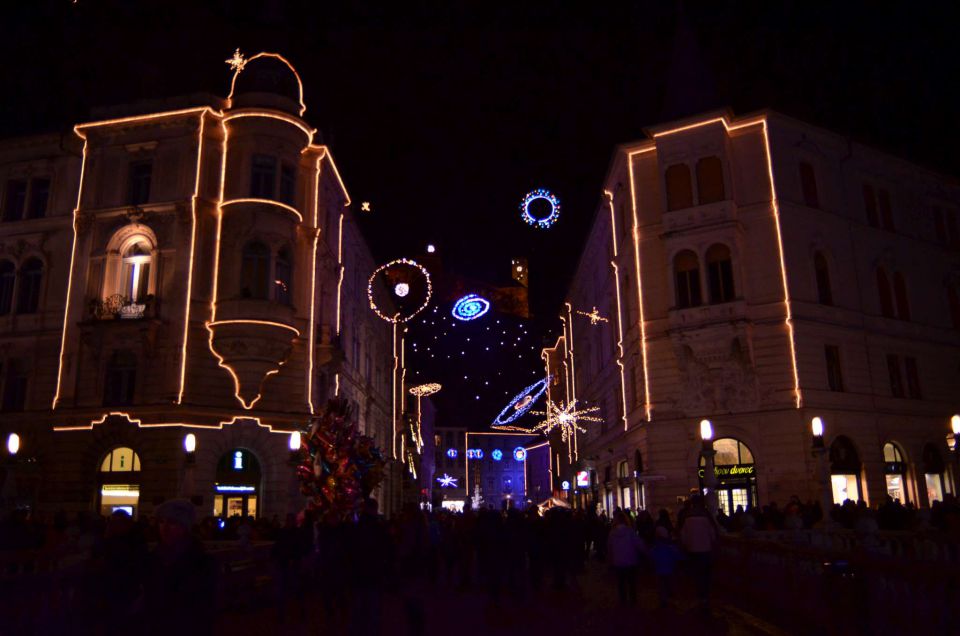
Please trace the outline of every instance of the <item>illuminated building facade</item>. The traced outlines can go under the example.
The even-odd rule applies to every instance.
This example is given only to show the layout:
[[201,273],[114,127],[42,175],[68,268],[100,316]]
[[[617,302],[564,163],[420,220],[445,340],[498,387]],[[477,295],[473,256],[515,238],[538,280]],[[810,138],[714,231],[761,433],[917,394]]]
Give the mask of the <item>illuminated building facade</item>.
[[[329,150],[305,121],[301,79],[284,57],[263,53],[249,59],[235,58],[229,97],[198,96],[119,108],[74,128],[76,134],[5,142],[0,150],[3,217],[0,232],[4,286],[0,291],[3,396],[2,430],[19,432],[36,478],[18,477],[44,486],[33,500],[38,507],[109,512],[118,505],[139,514],[172,497],[192,497],[206,514],[270,516],[301,508],[289,448],[291,431],[300,430],[335,393],[351,403],[361,429],[388,450],[392,440],[390,377],[392,370],[390,328],[367,309],[363,287],[375,263],[352,218],[350,199]],[[389,478],[380,496],[389,512],[392,485]],[[186,435],[193,434],[194,451],[185,450]]]
[[[645,140],[618,147],[610,166],[595,217],[562,313],[564,336],[545,356],[549,372],[569,370],[569,379],[553,390],[600,408],[605,421],[580,437],[577,468],[591,471],[590,494],[606,507],[671,507],[701,485],[699,422],[706,417],[714,424],[721,506],[729,512],[739,505],[787,501],[793,494],[816,500],[819,478],[811,450],[811,418],[824,418],[834,500],[859,499],[878,505],[887,495],[925,507],[952,489],[946,440],[951,415],[960,409],[960,189],[956,182],[834,134],[772,112],[738,119],[722,112],[651,128]],[[590,320],[593,307],[607,322]]]

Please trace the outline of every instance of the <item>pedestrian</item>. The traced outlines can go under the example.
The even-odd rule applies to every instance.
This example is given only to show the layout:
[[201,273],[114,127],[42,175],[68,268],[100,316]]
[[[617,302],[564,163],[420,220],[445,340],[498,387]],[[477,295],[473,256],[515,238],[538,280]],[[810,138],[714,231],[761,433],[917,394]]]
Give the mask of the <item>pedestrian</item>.
[[709,612],[709,590],[714,550],[719,536],[719,530],[716,522],[706,507],[703,495],[697,494],[690,498],[689,506],[683,516],[679,530],[681,541],[688,558],[699,602],[703,611]]
[[646,551],[643,541],[630,525],[624,512],[619,510],[614,513],[613,526],[608,535],[606,552],[608,561],[617,574],[619,599],[623,605],[636,603],[636,578],[641,555]]
[[677,564],[681,560],[682,555],[679,549],[673,541],[666,527],[662,526],[657,526],[653,543],[650,550],[650,554],[657,580],[658,591],[661,609],[667,607],[672,595],[673,579]]

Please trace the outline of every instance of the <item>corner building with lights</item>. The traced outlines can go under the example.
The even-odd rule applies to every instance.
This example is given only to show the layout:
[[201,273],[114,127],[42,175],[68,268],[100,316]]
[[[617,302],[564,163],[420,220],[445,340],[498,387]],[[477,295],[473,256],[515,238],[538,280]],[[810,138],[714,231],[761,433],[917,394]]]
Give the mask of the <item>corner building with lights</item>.
[[[0,181],[3,222],[0,226],[0,432],[21,435],[21,451],[3,465],[14,503],[50,510],[148,513],[160,502],[175,497],[192,497],[200,516],[279,516],[303,508],[294,471],[291,432],[305,429],[311,417],[335,394],[349,400],[360,428],[389,453],[393,433],[391,397],[391,329],[368,310],[363,289],[375,263],[352,217],[349,197],[330,153],[304,119],[303,86],[294,68],[278,54],[258,54],[235,66],[228,98],[200,96],[118,108],[66,134],[0,142]],[[388,513],[400,493],[391,472],[377,495]]]
[[[578,399],[578,405],[600,407],[604,420],[579,436],[573,471],[590,471],[590,485],[578,488],[573,497],[582,504],[675,509],[679,501],[703,486],[700,421],[712,421],[719,506],[729,514],[739,505],[785,504],[793,494],[814,501],[829,488],[835,502],[851,499],[881,505],[887,495],[923,508],[955,489],[949,435],[951,416],[960,410],[960,192],[958,182],[817,127],[771,112],[745,117],[719,112],[650,128],[646,139],[616,148],[590,230],[562,311],[563,335],[544,357],[558,381],[552,399]],[[821,471],[813,452],[812,418],[824,421],[827,470]],[[601,318],[594,321],[585,315],[595,306]]]

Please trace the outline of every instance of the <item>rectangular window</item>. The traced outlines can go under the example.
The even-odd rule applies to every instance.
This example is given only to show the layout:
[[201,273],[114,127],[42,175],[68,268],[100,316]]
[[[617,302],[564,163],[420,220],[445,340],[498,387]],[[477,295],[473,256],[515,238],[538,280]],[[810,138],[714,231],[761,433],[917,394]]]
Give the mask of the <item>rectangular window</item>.
[[894,397],[904,397],[903,383],[901,373],[899,356],[892,354],[886,355],[891,394]]
[[825,357],[827,373],[828,386],[831,391],[844,391],[842,376],[839,347],[831,345],[825,345]]
[[812,208],[819,208],[819,200],[816,179],[814,170],[811,164],[802,161],[799,165],[802,192],[805,205]]
[[24,410],[27,390],[27,384],[28,378],[22,363],[18,360],[12,360],[8,362],[3,394],[2,410],[6,412],[18,412]]
[[129,167],[128,186],[128,203],[135,206],[144,204],[150,200],[150,196],[152,173],[152,161],[137,161],[131,163]]
[[907,394],[910,399],[921,399],[922,395],[917,364],[916,359],[912,357],[905,357],[904,362],[906,374],[907,386]]
[[282,202],[292,206],[295,204],[295,196],[296,174],[295,168],[285,164],[281,166],[279,190],[279,200]]
[[895,231],[889,192],[884,189],[877,189],[877,201],[883,228],[890,231]]
[[879,227],[879,221],[877,211],[877,203],[873,187],[870,185],[865,183],[862,187],[862,191],[866,215],[868,224],[874,227]]
[[4,200],[3,221],[17,221],[22,219],[26,201],[27,187],[27,181],[23,179],[12,179],[7,181]]
[[254,198],[267,199],[274,199],[275,195],[275,190],[277,166],[276,158],[266,155],[253,155],[252,159],[250,196]]
[[35,178],[30,180],[30,187],[29,204],[27,217],[31,219],[41,218],[45,216],[49,198],[50,182],[50,178]]

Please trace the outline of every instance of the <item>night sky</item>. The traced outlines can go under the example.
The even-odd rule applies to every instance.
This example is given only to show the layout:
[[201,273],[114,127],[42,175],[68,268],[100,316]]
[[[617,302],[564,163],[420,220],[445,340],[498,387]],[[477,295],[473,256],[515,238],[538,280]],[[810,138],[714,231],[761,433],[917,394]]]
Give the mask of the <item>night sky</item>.
[[[325,3],[303,0],[186,2],[143,0],[32,0],[5,4],[0,15],[3,103],[0,137],[68,129],[74,123],[91,118],[91,107],[197,92],[226,95],[230,74],[224,60],[238,47],[247,55],[268,49],[288,56],[304,80],[308,120],[331,146],[354,202],[369,201],[373,210],[361,222],[379,261],[422,254],[426,243],[435,243],[447,270],[482,281],[508,277],[511,257],[529,257],[531,306],[536,318],[525,325],[524,347],[540,349],[545,332],[558,329],[557,312],[600,195],[604,175],[616,144],[642,138],[644,127],[706,108],[728,106],[740,114],[768,106],[948,173],[959,174],[957,106],[960,101],[960,57],[956,53],[953,3],[742,3],[686,3],[682,16],[673,2],[453,2]],[[525,193],[541,186],[554,192],[563,203],[559,222],[549,230],[532,229],[520,222],[518,206]],[[512,370],[516,393],[533,378],[525,363]],[[490,375],[498,370],[477,358],[464,364]],[[443,347],[458,354],[465,343],[452,339]],[[470,386],[457,399],[473,400],[476,387]],[[515,331],[520,321],[504,315]],[[449,305],[437,310],[449,317]]]

